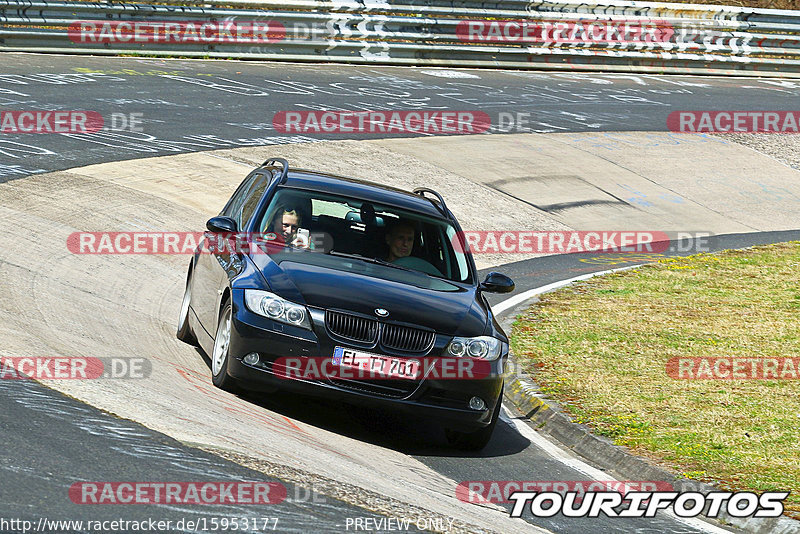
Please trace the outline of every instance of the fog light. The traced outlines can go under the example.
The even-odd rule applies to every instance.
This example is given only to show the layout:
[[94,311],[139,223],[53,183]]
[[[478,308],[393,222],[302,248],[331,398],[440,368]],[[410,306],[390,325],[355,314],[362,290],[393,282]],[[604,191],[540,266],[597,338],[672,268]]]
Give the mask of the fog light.
[[245,364],[252,365],[257,365],[259,362],[259,358],[260,360],[259,354],[254,352],[246,355],[243,360]]
[[485,402],[480,398],[476,397],[472,397],[469,402],[469,408],[480,411],[481,410],[485,410],[486,406]]

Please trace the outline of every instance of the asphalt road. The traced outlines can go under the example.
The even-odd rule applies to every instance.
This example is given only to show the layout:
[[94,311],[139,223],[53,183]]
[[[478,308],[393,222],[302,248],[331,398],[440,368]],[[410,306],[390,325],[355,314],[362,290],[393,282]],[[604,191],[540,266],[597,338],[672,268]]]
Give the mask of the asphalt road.
[[[7,54],[0,57],[0,110],[94,110],[110,122],[115,114],[140,114],[142,131],[103,131],[90,135],[0,134],[0,182],[38,173],[102,162],[218,148],[347,138],[332,135],[310,136],[287,135],[273,130],[272,117],[278,111],[325,109],[355,110],[398,109],[475,110],[487,112],[497,128],[501,113],[530,113],[529,131],[553,132],[564,131],[665,130],[667,114],[677,109],[794,109],[800,84],[769,80],[449,70],[106,58]],[[70,502],[64,489],[77,480],[185,480],[202,475],[226,479],[263,480],[265,476],[180,444],[136,424],[119,420],[36,384],[0,380],[0,445],[8,452],[0,487],[3,516],[38,518],[44,514],[65,519],[87,516],[86,509]],[[500,423],[490,445],[478,455],[466,456],[446,448],[439,427],[359,409],[345,411],[321,403],[250,396],[246,399],[267,409],[359,440],[406,453],[453,480],[588,480],[585,476],[535,446],[507,420]],[[627,254],[575,254],[534,259],[497,268],[514,277],[521,291],[578,275],[647,261]],[[338,501],[321,507],[291,499],[268,510],[288,530],[341,530],[342,520],[349,515],[376,516]],[[569,520],[560,517],[526,520],[555,532],[698,532],[696,528],[665,517],[636,520]],[[179,509],[126,507],[125,517],[241,516],[246,510],[227,508]],[[797,238],[799,233],[767,232],[717,237],[710,250]],[[114,518],[120,511],[113,507],[91,507],[92,518]],[[349,136],[368,139],[379,135]]]
[[322,134],[284,133],[273,128],[273,118],[281,111],[331,110],[336,111],[439,110],[485,112],[491,120],[491,132],[666,131],[668,113],[679,110],[794,110],[800,91],[800,82],[763,79],[607,74],[581,74],[514,71],[321,65],[44,55],[7,53],[0,56],[0,111],[95,111],[103,117],[104,130],[89,134],[3,133],[0,137],[0,182],[33,173],[65,169],[111,160],[121,160],[211,149],[313,141],[325,139],[356,139],[415,135],[378,133]]
[[[176,441],[136,423],[115,417],[29,380],[0,380],[0,445],[7,455],[0,468],[0,532],[23,532],[2,520],[28,521],[46,532],[99,532],[89,521],[172,521],[169,532],[223,531],[209,527],[214,520],[258,520],[258,528],[241,528],[238,532],[266,532],[276,525],[278,532],[347,532],[347,520],[359,518],[380,520],[382,516],[263,474]],[[356,406],[341,407],[304,399],[265,397],[246,393],[245,398],[265,409],[379,446],[409,454],[457,481],[486,480],[519,480],[592,481],[590,477],[575,471],[535,446],[504,418],[498,425],[490,444],[478,455],[466,455],[446,447],[440,427],[420,421],[410,421],[387,412],[363,409]],[[80,504],[70,494],[70,485],[77,483],[121,481],[154,482],[278,482],[286,486],[286,501],[268,505],[230,504],[174,505]],[[528,516],[524,519],[554,532],[585,532],[591,528],[607,532],[639,532],[691,533],[703,531],[662,516],[650,519],[567,519],[560,516],[542,520]],[[105,527],[104,532],[127,531],[123,528]],[[186,528],[186,521],[202,522],[194,528]],[[397,530],[370,528],[368,532],[388,532]],[[58,525],[58,521],[84,521],[80,523]],[[412,522],[409,531],[422,531]]]
[[[41,532],[129,532],[140,529],[130,525],[114,527],[112,521],[121,520],[149,525],[148,521],[172,523],[149,531],[202,532],[215,525],[250,522],[250,528],[235,528],[239,532],[340,532],[346,530],[348,517],[379,520],[382,516],[246,468],[195,448],[191,448],[136,423],[118,418],[61,394],[30,380],[0,380],[0,445],[5,457],[0,467],[0,532],[20,532],[34,528]],[[282,484],[286,489],[286,499],[276,504],[178,504],[163,502],[159,504],[96,504],[83,502],[80,494],[70,493],[73,483],[102,483],[115,481],[160,482],[258,482]],[[91,523],[108,522],[102,530]],[[115,498],[98,493],[107,503]],[[229,530],[215,527],[212,531]]]

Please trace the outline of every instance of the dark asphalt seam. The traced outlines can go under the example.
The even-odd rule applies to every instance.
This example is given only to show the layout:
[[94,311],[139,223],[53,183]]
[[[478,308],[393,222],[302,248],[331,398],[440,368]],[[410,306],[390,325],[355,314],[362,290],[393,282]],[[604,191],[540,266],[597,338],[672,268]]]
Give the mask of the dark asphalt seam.
[[[697,205],[722,217],[733,219],[733,217],[724,215],[717,211],[694,200],[687,199],[682,195],[666,186],[658,183],[630,169],[625,166],[606,158],[599,154],[594,154],[581,148],[582,147],[575,146],[575,148],[588,154],[602,159],[617,167],[621,168],[657,186],[666,190],[687,201]],[[736,222],[754,231],[760,231],[758,229],[736,220]]]

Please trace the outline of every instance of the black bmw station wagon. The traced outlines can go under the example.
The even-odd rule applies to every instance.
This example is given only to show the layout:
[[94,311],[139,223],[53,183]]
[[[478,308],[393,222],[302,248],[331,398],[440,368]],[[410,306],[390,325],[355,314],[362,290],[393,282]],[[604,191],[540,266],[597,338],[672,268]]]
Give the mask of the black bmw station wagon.
[[218,216],[208,220],[206,238],[195,253],[189,267],[177,334],[180,340],[200,346],[211,358],[213,384],[229,391],[237,386],[271,388],[359,403],[373,403],[440,421],[452,446],[467,449],[482,449],[490,438],[501,408],[504,366],[508,357],[508,338],[494,318],[483,292],[512,292],[515,284],[503,274],[491,273],[481,283],[460,227],[441,195],[427,188],[409,192],[359,180],[291,168],[286,160],[268,160],[246,177]]

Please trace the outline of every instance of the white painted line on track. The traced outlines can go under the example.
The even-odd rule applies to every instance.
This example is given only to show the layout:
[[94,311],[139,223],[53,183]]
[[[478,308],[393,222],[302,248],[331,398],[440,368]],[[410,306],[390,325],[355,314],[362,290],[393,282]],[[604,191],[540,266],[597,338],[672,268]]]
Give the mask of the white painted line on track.
[[[568,467],[598,481],[614,481],[621,482],[609,474],[586,463],[573,454],[569,453],[537,432],[519,417],[514,416],[505,404],[500,418],[514,428],[534,445],[554,459]],[[492,307],[493,312],[498,315],[509,309],[514,307],[533,297],[568,285],[575,282],[610,273],[641,267],[641,264],[619,268],[595,272],[531,289],[508,299]],[[714,534],[730,534],[730,531],[717,526],[695,518],[682,518],[669,511],[664,510],[665,514],[673,519],[697,530]]]
[[[513,416],[509,409],[504,405],[500,418],[514,428],[534,445],[554,459],[571,468],[597,481],[614,481],[621,482],[607,472],[593,467],[558,446],[537,432],[519,417]],[[730,531],[695,518],[682,518],[675,515],[671,511],[664,510],[664,513],[673,519],[695,529],[705,532],[716,534],[730,534]]]
[[545,285],[540,287],[531,289],[492,306],[492,310],[495,316],[502,314],[503,312],[520,304],[529,299],[549,291],[555,290],[578,281],[586,280],[593,277],[630,269],[640,267],[641,264],[595,272],[564,280]]

